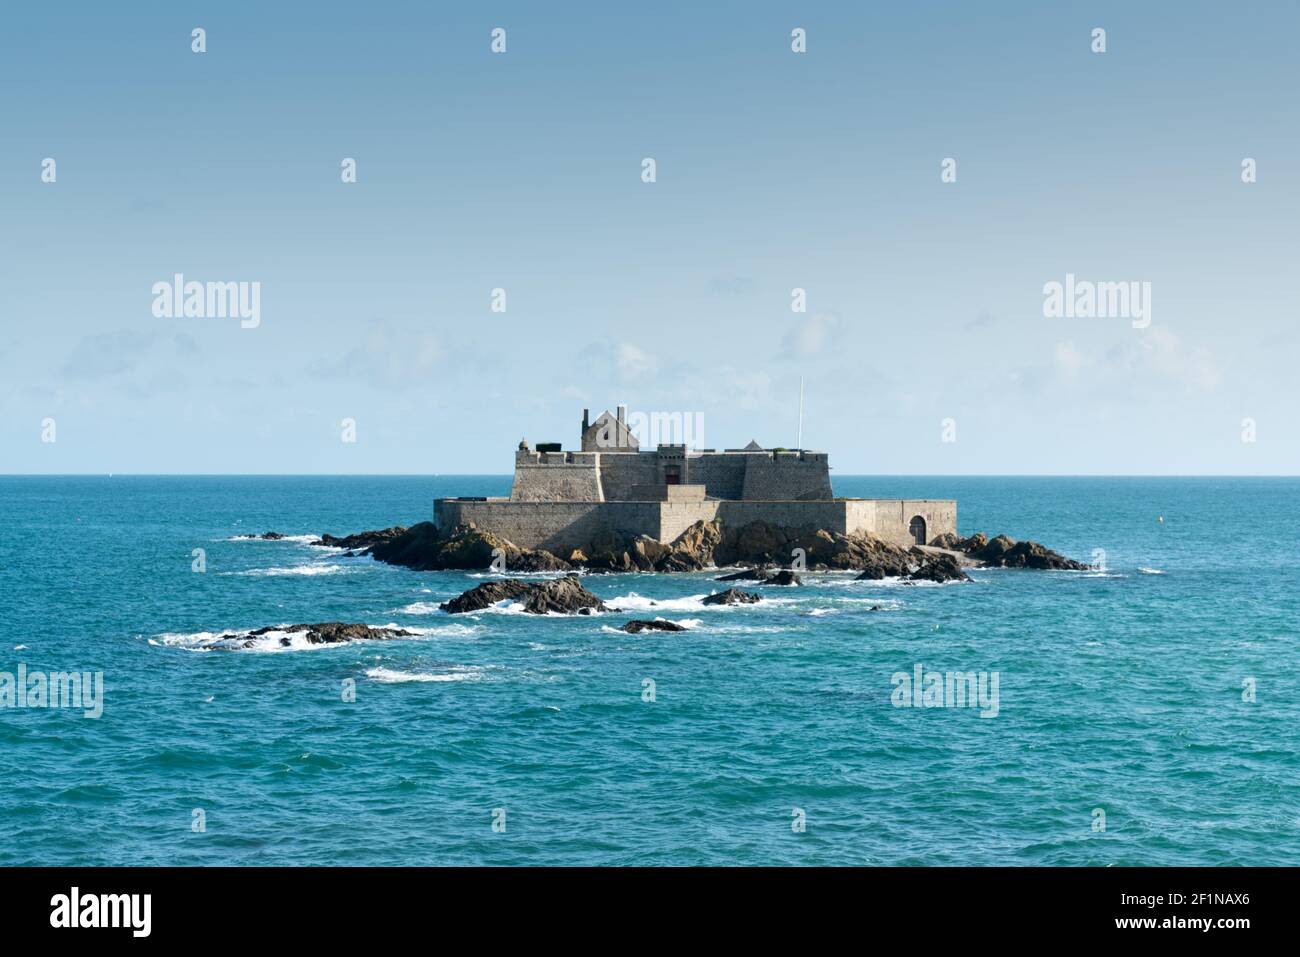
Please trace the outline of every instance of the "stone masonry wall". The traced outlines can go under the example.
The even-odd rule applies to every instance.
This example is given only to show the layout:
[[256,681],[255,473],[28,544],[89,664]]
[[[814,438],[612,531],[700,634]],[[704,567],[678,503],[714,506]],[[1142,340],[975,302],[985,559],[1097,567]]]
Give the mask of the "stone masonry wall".
[[[657,453],[565,452],[544,453],[521,451],[517,453],[512,498],[517,501],[630,501],[635,487],[663,484],[663,463]],[[826,453],[785,451],[742,452],[738,451],[692,455],[673,460],[682,467],[681,483],[705,485],[708,497],[729,500],[832,500],[828,463]]]
[[626,538],[644,534],[654,535],[659,529],[659,503],[607,502],[523,502],[502,500],[481,502],[440,499],[435,501],[434,522],[440,529],[472,524],[480,530],[489,531],[523,548],[541,548],[565,558],[574,548],[587,548],[607,530]]
[[742,498],[746,500],[831,500],[833,496],[829,475],[827,456],[823,453],[776,452],[747,455]]
[[521,451],[517,453],[511,498],[516,501],[539,502],[601,502],[605,500],[602,490],[597,465],[598,453],[569,452],[543,453]]
[[864,530],[901,545],[913,543],[908,528],[913,516],[925,518],[927,541],[944,532],[956,532],[956,502],[949,500],[858,500],[767,502],[708,501],[702,502],[572,502],[466,501],[443,499],[435,501],[435,523],[441,528],[472,524],[525,548],[543,548],[565,557],[571,549],[588,547],[606,528],[625,538],[644,534],[668,543],[695,522],[720,517],[725,525],[737,527],[759,520],[794,528],[814,526],[845,534]]

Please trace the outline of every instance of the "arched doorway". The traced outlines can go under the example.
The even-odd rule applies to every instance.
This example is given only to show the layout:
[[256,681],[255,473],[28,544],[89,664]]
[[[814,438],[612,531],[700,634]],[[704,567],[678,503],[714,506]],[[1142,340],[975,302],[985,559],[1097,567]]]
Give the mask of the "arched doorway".
[[926,528],[926,523],[923,517],[918,515],[912,518],[909,525],[909,532],[915,544],[921,545],[925,545],[927,541]]

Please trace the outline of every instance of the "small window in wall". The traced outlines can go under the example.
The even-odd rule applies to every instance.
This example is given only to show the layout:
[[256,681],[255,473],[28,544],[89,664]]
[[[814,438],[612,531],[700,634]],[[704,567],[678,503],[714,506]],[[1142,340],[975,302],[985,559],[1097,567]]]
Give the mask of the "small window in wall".
[[927,539],[926,532],[926,523],[923,517],[918,515],[912,518],[909,525],[909,532],[915,544],[922,545],[926,544]]
[[681,470],[679,466],[665,466],[664,475],[665,484],[670,485],[677,485],[681,484]]

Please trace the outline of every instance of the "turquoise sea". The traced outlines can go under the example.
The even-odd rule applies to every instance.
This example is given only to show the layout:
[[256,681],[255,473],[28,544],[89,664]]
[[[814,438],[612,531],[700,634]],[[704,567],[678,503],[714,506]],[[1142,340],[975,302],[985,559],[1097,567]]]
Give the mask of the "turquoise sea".
[[[704,574],[588,576],[587,587],[625,610],[594,618],[540,618],[497,611],[470,618],[443,615],[436,604],[483,580],[474,574],[413,572],[307,545],[308,538],[427,520],[435,495],[507,494],[509,477],[0,477],[0,671],[103,671],[106,692],[99,720],[68,709],[0,708],[0,864],[564,864],[1279,865],[1300,862],[1299,479],[838,477],[837,495],[958,498],[960,530],[1036,539],[1077,559],[1106,561],[1100,572],[974,571],[974,583],[938,586],[856,582],[846,575],[814,575],[756,607],[708,609],[697,598],[723,587]],[[198,651],[200,641],[223,630],[330,619],[419,628],[419,638],[299,650]],[[998,716],[984,719],[976,708],[896,708],[892,675],[923,669],[999,673]],[[691,625],[686,633],[628,635],[613,629],[630,618],[658,615]],[[238,540],[269,529],[300,537],[278,542]],[[195,548],[206,550],[206,572],[192,571]]]

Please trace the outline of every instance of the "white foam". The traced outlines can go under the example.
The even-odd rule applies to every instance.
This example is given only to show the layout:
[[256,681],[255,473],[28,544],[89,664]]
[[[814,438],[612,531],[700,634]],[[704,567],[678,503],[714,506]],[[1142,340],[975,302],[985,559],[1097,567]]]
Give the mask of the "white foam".
[[474,579],[499,580],[512,579],[531,579],[544,580],[561,578],[573,575],[581,575],[586,573],[581,571],[565,570],[541,571],[522,571],[508,570],[504,572],[484,571],[466,572],[466,577]]
[[724,634],[788,634],[795,630],[790,624],[765,626],[737,624],[729,621],[717,626],[716,630]]
[[[227,651],[277,652],[299,650],[315,650],[331,646],[327,644],[311,644],[306,639],[307,631],[289,632],[278,629],[273,630],[249,639],[246,631],[225,630],[220,632],[164,633],[149,640],[150,644],[199,652]],[[288,646],[281,643],[283,638],[289,638]],[[252,643],[244,647],[245,640]]]
[[[701,619],[692,619],[688,618],[677,620],[667,619],[661,616],[656,616],[655,621],[666,621],[679,626],[687,630],[691,630],[699,627],[703,624]],[[624,635],[629,634],[621,627],[615,627],[603,625],[601,629],[604,632]],[[648,629],[640,633],[643,635],[650,634],[662,634],[664,633]]]
[[320,535],[315,535],[305,534],[303,535],[286,535],[277,539],[266,539],[259,536],[251,537],[240,535],[230,537],[225,541],[240,542],[291,542],[303,544],[309,544],[320,539]]
[[1139,573],[1151,575],[1161,575],[1166,573],[1165,571],[1157,569],[1140,566],[1136,569]]
[[409,604],[397,609],[391,613],[397,614],[416,615],[441,614],[441,609],[438,602],[432,602],[418,601]]
[[484,669],[477,666],[452,666],[452,670],[443,673],[423,672],[409,672],[380,667],[370,669],[365,672],[366,676],[378,682],[387,683],[475,681],[482,679]]
[[633,592],[626,596],[620,596],[605,600],[606,606],[615,611],[700,611],[729,610],[739,608],[768,607],[793,603],[795,599],[787,597],[768,597],[765,593],[761,602],[735,605],[706,605],[702,602],[709,595],[701,594],[682,598],[662,599],[650,599]]
[[430,637],[446,638],[459,637],[469,637],[477,634],[482,630],[480,625],[469,625],[457,623],[435,626],[418,626],[393,623],[389,623],[380,627],[392,629],[402,629],[413,633],[421,638]]
[[14,647],[13,651],[19,651],[28,650],[28,646],[24,644],[19,644]]
[[[290,632],[277,627],[266,633],[249,638],[246,630],[203,631],[191,633],[163,633],[147,640],[153,646],[171,647],[197,652],[224,651],[277,652],[298,651],[313,651],[369,642],[370,638],[355,641],[311,643],[307,641],[307,630]],[[458,624],[427,628],[389,623],[371,627],[407,630],[419,638],[451,638],[472,636],[480,630],[477,626]],[[285,637],[289,640],[287,646],[281,642]]]
[[336,564],[305,564],[295,566],[254,569],[236,572],[225,572],[217,574],[253,577],[312,576],[327,575],[350,572],[356,570],[347,566]]

